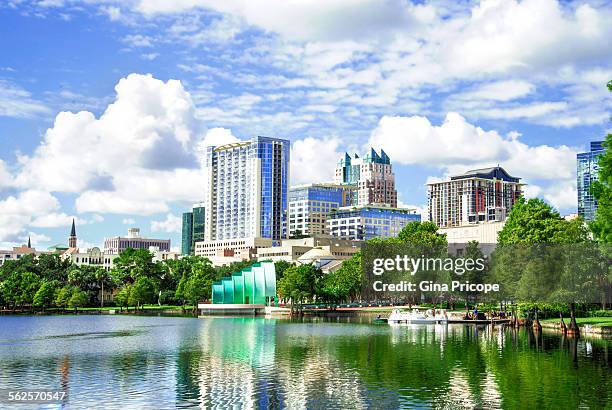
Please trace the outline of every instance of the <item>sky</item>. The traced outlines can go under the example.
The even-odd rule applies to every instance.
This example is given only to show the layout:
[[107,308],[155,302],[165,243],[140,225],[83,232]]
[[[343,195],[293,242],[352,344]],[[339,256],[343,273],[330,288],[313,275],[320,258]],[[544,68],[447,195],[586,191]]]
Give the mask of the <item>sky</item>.
[[22,244],[30,237],[39,250],[67,241],[71,219],[76,219],[80,247],[101,246],[105,237],[127,234],[127,227],[140,227],[143,235],[171,239],[174,248],[180,245],[181,214],[203,198],[203,148],[261,135],[291,139],[291,184],[332,181],[336,162],[344,152],[363,154],[369,147],[385,150],[392,160],[400,204],[426,213],[427,183],[475,168],[499,164],[525,183],[525,196],[543,198],[564,214],[576,213],[576,155],[611,130],[612,99],[605,85],[612,77],[612,5],[610,1],[504,0],[467,1],[353,0],[222,0],[5,0],[0,3],[0,249]]

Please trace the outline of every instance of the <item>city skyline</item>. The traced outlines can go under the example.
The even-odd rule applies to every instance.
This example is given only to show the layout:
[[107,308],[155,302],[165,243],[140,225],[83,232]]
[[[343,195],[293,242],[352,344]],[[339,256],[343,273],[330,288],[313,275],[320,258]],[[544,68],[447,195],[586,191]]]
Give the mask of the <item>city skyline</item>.
[[100,246],[103,240],[136,225],[149,237],[170,237],[175,248],[180,246],[181,214],[203,199],[203,147],[249,139],[258,135],[292,140],[290,185],[333,181],[335,161],[345,153],[365,152],[370,146],[388,153],[394,165],[399,204],[426,214],[427,183],[472,169],[500,164],[510,174],[522,177],[527,197],[541,196],[565,214],[576,212],[576,154],[587,151],[590,142],[601,140],[609,128],[610,100],[604,85],[612,75],[606,44],[612,34],[610,10],[605,5],[547,0],[453,5],[442,2],[413,3],[364,1],[350,10],[360,29],[342,23],[347,16],[341,4],[332,1],[321,7],[271,7],[267,15],[250,8],[205,1],[201,8],[193,2],[115,1],[65,1],[10,1],[0,7],[0,45],[3,57],[0,67],[0,137],[4,148],[0,153],[0,248],[23,244],[29,236],[39,249],[65,240],[72,217],[76,217],[81,247]]

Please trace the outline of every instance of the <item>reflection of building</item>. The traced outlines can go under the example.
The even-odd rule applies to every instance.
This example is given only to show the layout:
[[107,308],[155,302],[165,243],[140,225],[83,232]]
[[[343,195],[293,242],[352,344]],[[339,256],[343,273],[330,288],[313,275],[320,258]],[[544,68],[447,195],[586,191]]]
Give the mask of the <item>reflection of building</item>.
[[206,216],[204,241],[234,240],[241,238],[268,238],[276,242],[286,237],[287,223],[287,196],[290,148],[288,140],[263,137],[257,137],[250,140],[216,147],[207,147],[206,164],[208,176],[205,198]]
[[512,177],[502,168],[500,166],[469,171],[461,175],[454,176],[448,181],[428,183],[428,212],[429,220],[442,228],[452,227],[489,222],[497,222],[505,220],[512,207],[521,194],[521,187],[520,178]]
[[357,206],[372,205],[387,205],[391,207],[397,207],[397,192],[395,188],[395,181],[390,160],[386,153],[382,149],[380,155],[371,147],[370,152],[360,158],[356,153],[353,158],[347,153],[338,161],[335,174],[336,183],[352,185],[356,187],[352,201],[349,205]]
[[182,220],[182,230],[181,253],[184,255],[193,255],[195,251],[195,243],[204,240],[205,228],[205,212],[204,203],[194,204],[191,212],[183,213]]
[[119,236],[105,239],[104,246],[104,253],[113,255],[117,255],[129,248],[138,249],[149,249],[149,247],[157,247],[162,251],[170,251],[170,239],[161,239],[145,238],[140,236],[140,230],[137,228],[129,228],[127,237],[121,237]]
[[364,241],[374,238],[387,238],[397,236],[403,227],[412,221],[421,221],[421,216],[410,209],[393,208],[380,206],[366,206],[362,207],[344,207],[332,212],[327,222],[330,235],[344,239]]
[[592,220],[595,216],[597,204],[591,192],[592,183],[598,179],[598,156],[604,153],[603,141],[595,141],[590,143],[590,151],[577,154],[577,181],[578,203],[578,215],[583,217],[586,220]]
[[350,204],[351,196],[354,190],[351,186],[345,186],[334,184],[310,184],[291,187],[289,194],[289,236],[326,234],[327,230],[326,221],[331,211]]

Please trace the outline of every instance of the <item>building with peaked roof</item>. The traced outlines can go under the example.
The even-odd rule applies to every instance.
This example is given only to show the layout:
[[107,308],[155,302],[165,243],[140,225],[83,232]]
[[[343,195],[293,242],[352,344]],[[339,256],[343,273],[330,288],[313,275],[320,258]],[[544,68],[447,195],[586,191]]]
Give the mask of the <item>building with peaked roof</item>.
[[352,158],[347,152],[337,163],[335,174],[335,182],[341,184],[354,186],[356,188],[351,203],[346,205],[358,206],[377,205],[386,205],[394,208],[397,207],[397,192],[395,188],[395,180],[390,159],[383,149],[380,152],[380,156],[372,147],[367,154],[360,158],[356,153]]
[[577,154],[577,183],[578,205],[578,215],[582,217],[586,220],[592,220],[595,216],[597,207],[597,203],[591,191],[591,188],[594,181],[598,180],[598,168],[599,156],[604,153],[603,141],[594,141],[590,143],[590,151]]
[[428,219],[441,228],[447,228],[473,224],[504,221],[514,204],[522,194],[523,185],[519,178],[511,176],[500,166],[471,170],[459,175],[453,176],[448,181],[433,182],[428,184]]

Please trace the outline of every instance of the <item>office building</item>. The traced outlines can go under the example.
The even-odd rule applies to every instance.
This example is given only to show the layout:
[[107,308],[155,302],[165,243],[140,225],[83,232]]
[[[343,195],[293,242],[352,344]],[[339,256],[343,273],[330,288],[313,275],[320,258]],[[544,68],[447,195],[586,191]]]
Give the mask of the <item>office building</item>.
[[502,167],[496,167],[472,170],[460,175],[453,176],[447,181],[428,183],[428,219],[441,228],[445,228],[490,222],[499,222],[505,220],[512,207],[522,193],[522,188],[524,184],[520,183],[520,179],[509,175]]
[[346,260],[360,251],[363,241],[342,239],[328,235],[317,235],[296,239],[289,239],[283,240],[281,246],[269,247],[258,247],[256,256],[258,261],[267,261],[265,260],[278,261],[297,262],[308,257],[309,252],[313,250],[318,250],[319,254],[324,253],[329,256],[329,259],[340,260]]
[[161,239],[145,238],[140,236],[140,228],[129,228],[127,237],[123,237],[119,236],[105,239],[104,244],[104,253],[111,255],[119,255],[128,248],[139,249],[148,249],[151,247],[157,247],[162,251],[170,251],[171,242],[170,239]]
[[243,238],[267,238],[277,243],[287,236],[287,197],[289,173],[290,142],[283,139],[261,137],[216,147],[207,147],[206,166],[208,174],[205,199],[205,228],[204,241],[219,241]]
[[193,235],[193,212],[186,212],[182,214],[182,220],[181,243],[181,255],[189,255],[192,253]]
[[595,141],[590,143],[590,151],[577,154],[577,182],[578,204],[578,215],[582,217],[586,220],[590,220],[594,219],[597,207],[597,204],[591,191],[592,183],[598,179],[598,157],[604,152],[603,141]]
[[181,250],[181,255],[193,255],[195,251],[195,243],[204,240],[205,214],[205,208],[203,203],[193,204],[191,212],[182,213],[182,227]]
[[326,221],[331,211],[349,205],[354,189],[350,186],[334,184],[309,184],[291,187],[289,191],[289,237],[306,236],[324,234],[328,233]]
[[382,149],[379,155],[372,147],[369,153],[360,158],[356,153],[352,158],[347,152],[337,163],[335,174],[335,182],[341,184],[354,186],[356,188],[354,192],[349,205],[354,206],[381,205],[385,205],[393,208],[397,207],[397,192],[395,188],[395,180],[390,159]]
[[364,241],[375,238],[388,238],[397,236],[403,227],[412,221],[421,221],[421,216],[413,210],[380,206],[365,206],[363,207],[345,207],[331,212],[330,217],[327,222],[330,235],[344,239]]

